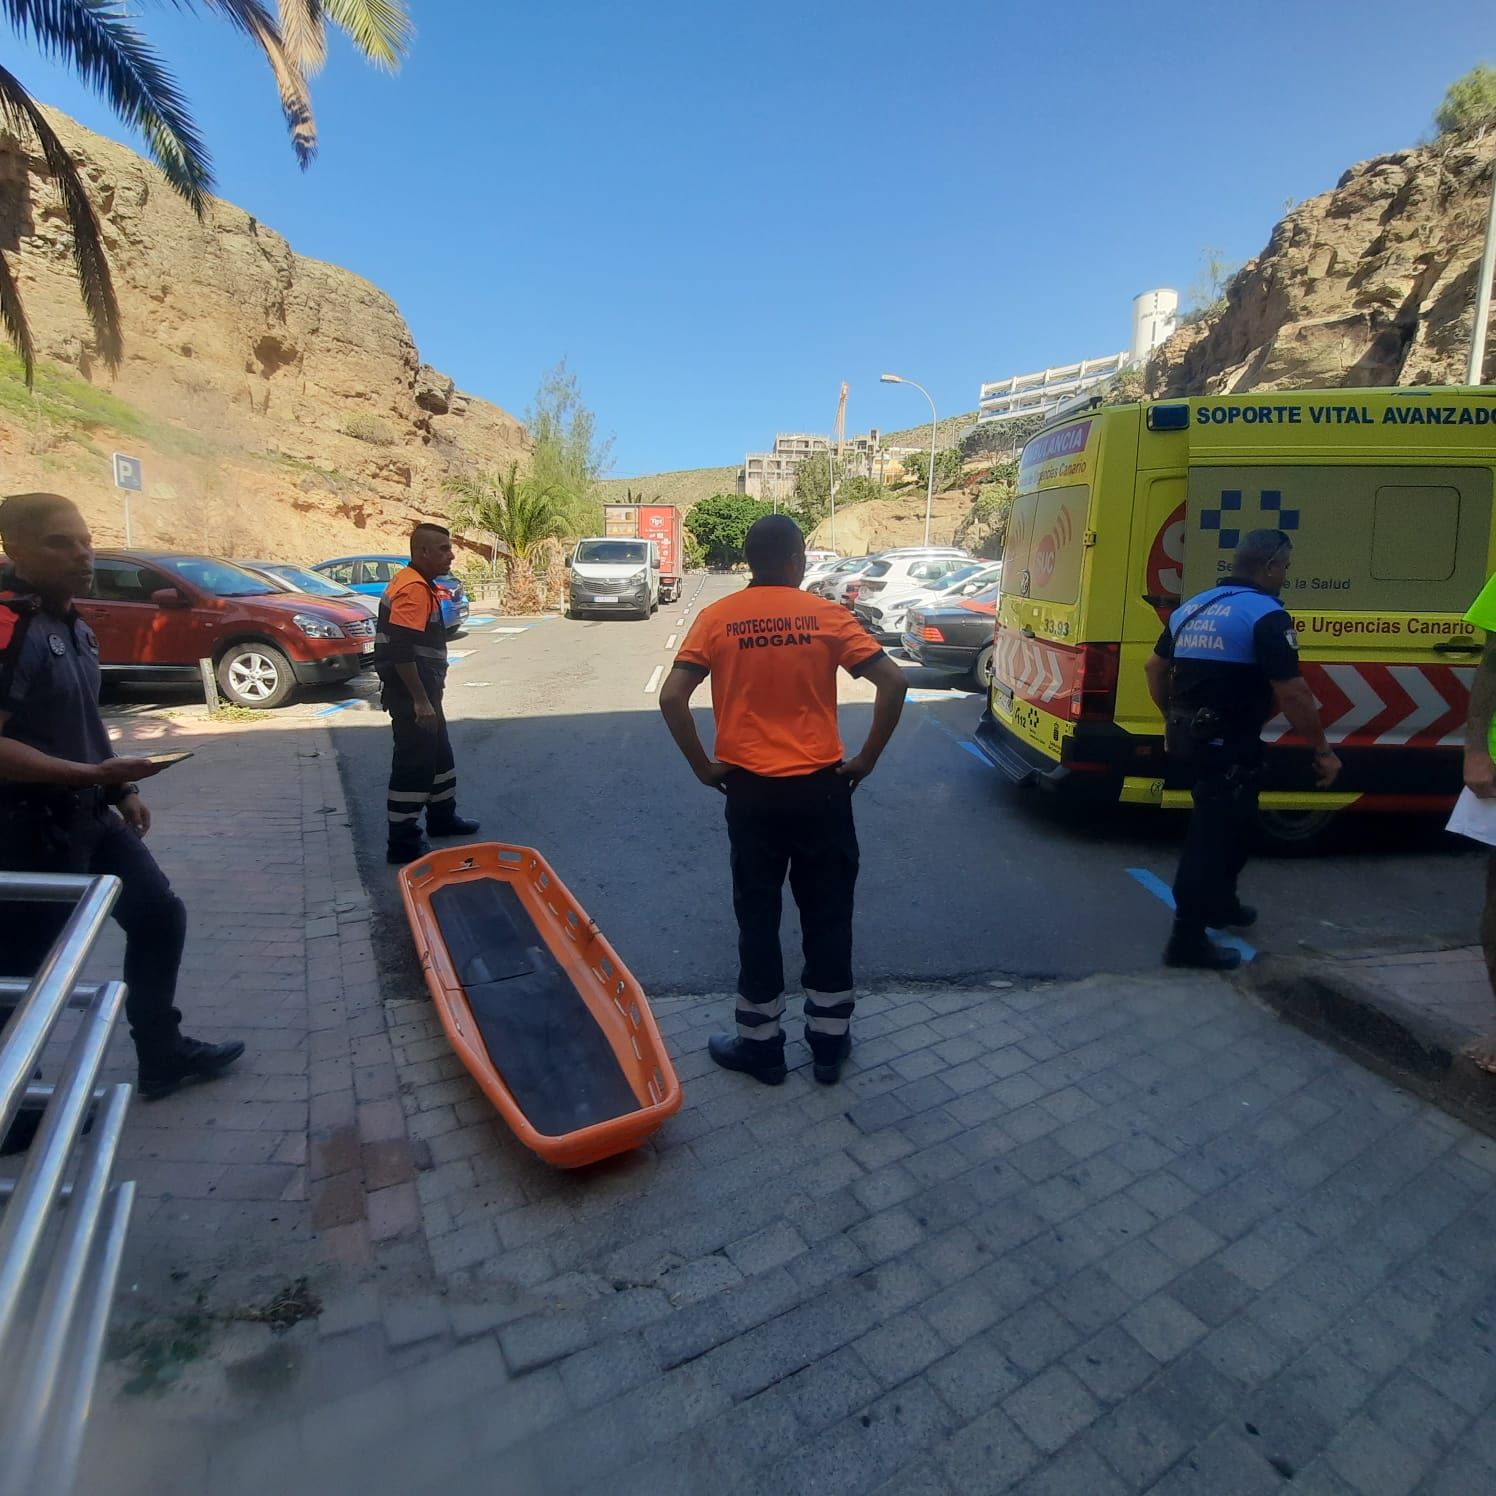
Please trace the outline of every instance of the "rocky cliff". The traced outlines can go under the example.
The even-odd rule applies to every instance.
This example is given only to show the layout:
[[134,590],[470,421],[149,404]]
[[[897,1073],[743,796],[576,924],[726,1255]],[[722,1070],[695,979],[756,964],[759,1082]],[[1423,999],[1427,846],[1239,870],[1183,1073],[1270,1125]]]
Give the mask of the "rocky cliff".
[[82,169],[104,230],[123,319],[124,362],[113,376],[97,362],[73,275],[70,238],[59,199],[38,158],[0,133],[0,241],[17,272],[41,361],[34,394],[23,389],[17,360],[0,358],[0,492],[41,486],[77,496],[104,542],[119,542],[123,527],[108,454],[121,449],[144,459],[145,495],[134,503],[135,542],[310,561],[343,550],[399,548],[413,520],[446,512],[445,481],[456,473],[523,457],[527,439],[519,423],[497,407],[456,390],[452,379],[424,364],[395,302],[369,282],[341,268],[299,256],[282,237],[233,205],[215,200],[200,221],[143,158],[52,111],[48,115]]
[[[1183,329],[1157,351],[1147,369],[1148,391],[1156,396],[1263,389],[1464,383],[1477,274],[1496,147],[1496,132],[1482,140],[1455,140],[1378,157],[1349,169],[1334,189],[1294,208],[1276,227],[1266,248],[1230,282],[1223,310]],[[1487,378],[1495,377],[1496,333],[1494,326],[1487,356]]]

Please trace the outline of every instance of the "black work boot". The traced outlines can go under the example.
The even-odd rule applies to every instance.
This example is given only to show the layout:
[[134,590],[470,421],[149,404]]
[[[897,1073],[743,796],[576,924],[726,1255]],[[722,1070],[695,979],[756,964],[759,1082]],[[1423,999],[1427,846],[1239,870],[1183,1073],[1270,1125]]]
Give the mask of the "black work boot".
[[1176,921],[1163,957],[1166,966],[1214,971],[1227,971],[1235,969],[1241,964],[1241,954],[1238,950],[1212,942],[1203,929],[1183,925]]
[[238,1040],[212,1044],[179,1035],[171,1044],[140,1056],[137,1090],[142,1099],[153,1100],[168,1096],[186,1082],[213,1079],[224,1071],[244,1053],[245,1044]]
[[387,862],[396,865],[408,864],[427,854],[432,850],[430,844],[418,834],[414,837],[404,837],[390,840],[387,849]]
[[1258,912],[1256,908],[1238,900],[1215,922],[1218,929],[1235,928],[1241,929],[1249,928],[1257,922]]
[[449,837],[470,835],[476,833],[480,828],[480,822],[460,816],[454,811],[444,817],[427,811],[427,833],[433,837]]
[[842,1065],[851,1052],[851,1037],[850,1033],[836,1037],[806,1034],[807,1039],[812,1055],[814,1079],[823,1084],[833,1084],[839,1081]]
[[710,1056],[715,1063],[726,1069],[748,1074],[765,1084],[778,1085],[784,1082],[787,1072],[784,1057],[782,1037],[777,1041],[746,1040],[740,1037],[718,1034],[710,1037],[708,1046]]

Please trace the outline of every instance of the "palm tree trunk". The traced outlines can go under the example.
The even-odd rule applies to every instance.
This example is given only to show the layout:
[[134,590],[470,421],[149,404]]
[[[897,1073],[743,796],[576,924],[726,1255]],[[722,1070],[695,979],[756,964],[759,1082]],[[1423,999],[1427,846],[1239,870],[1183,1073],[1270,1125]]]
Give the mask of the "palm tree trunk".
[[507,575],[505,611],[510,614],[525,614],[543,611],[543,602],[534,570],[527,558],[507,553],[504,558]]

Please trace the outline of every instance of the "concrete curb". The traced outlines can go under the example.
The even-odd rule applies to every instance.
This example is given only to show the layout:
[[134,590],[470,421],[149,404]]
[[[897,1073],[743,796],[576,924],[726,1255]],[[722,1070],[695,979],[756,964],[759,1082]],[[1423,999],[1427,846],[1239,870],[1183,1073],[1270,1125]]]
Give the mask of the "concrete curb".
[[1472,1126],[1496,1137],[1496,1080],[1464,1057],[1463,1050],[1475,1035],[1469,1029],[1404,1001],[1380,985],[1354,977],[1335,962],[1300,957],[1264,956],[1253,962],[1239,977],[1241,984],[1296,1024],[1335,1045],[1375,1071],[1412,1090]]

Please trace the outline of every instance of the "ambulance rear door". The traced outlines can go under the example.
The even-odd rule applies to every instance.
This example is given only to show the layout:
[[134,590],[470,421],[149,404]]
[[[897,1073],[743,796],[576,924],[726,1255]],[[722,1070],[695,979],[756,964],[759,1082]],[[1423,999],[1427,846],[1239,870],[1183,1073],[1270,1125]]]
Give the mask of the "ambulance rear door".
[[1002,588],[995,627],[991,710],[994,720],[1029,751],[1057,765],[1093,693],[1108,695],[1115,687],[1115,630],[1099,651],[1088,650],[1090,621],[1097,611],[1092,593],[1093,513],[1104,464],[1118,467],[1128,492],[1122,508],[1130,503],[1132,451],[1126,449],[1135,439],[1136,422],[1115,428],[1122,411],[1094,412],[1039,434],[1026,445],[1004,545]]

